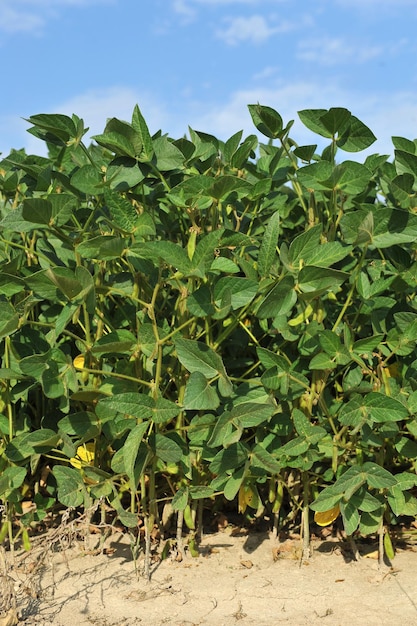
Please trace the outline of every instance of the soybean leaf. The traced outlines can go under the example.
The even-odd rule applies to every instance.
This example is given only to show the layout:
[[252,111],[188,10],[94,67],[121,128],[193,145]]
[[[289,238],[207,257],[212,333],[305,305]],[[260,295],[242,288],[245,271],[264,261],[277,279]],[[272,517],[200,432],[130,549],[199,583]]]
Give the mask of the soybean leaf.
[[197,371],[191,374],[187,382],[184,396],[183,405],[186,410],[214,410],[219,406],[220,401],[215,389],[210,384],[206,377],[201,372]]
[[58,499],[60,503],[67,507],[75,507],[79,506],[84,502],[85,496],[85,488],[82,476],[79,470],[59,465],[55,465],[53,469],[53,473],[58,485]]
[[216,375],[227,376],[223,362],[220,356],[208,346],[202,342],[181,338],[176,338],[175,343],[178,358],[182,365],[190,372],[199,372],[208,379],[215,377]]
[[123,453],[124,467],[132,488],[135,488],[140,477],[135,470],[138,453],[145,434],[150,425],[146,422],[142,422],[141,424],[137,424],[130,432],[123,446]]
[[278,210],[272,214],[264,231],[263,237],[259,251],[258,260],[258,270],[261,277],[267,277],[274,263],[278,257],[277,252],[277,248],[279,232],[280,216]]
[[253,105],[247,105],[254,124],[259,131],[266,136],[272,139],[280,137],[283,127],[283,120],[279,113],[270,107],[257,104]]
[[154,149],[148,127],[144,118],[137,104],[134,109],[132,116],[132,127],[136,132],[140,139],[142,145],[142,149],[138,159],[142,162],[147,162],[151,161],[154,153]]

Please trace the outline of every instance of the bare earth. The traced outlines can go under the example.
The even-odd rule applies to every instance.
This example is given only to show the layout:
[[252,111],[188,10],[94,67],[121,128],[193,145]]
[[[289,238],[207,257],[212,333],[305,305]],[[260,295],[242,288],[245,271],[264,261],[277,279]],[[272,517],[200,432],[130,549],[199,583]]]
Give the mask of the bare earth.
[[415,626],[417,622],[417,550],[412,547],[404,551],[398,550],[392,565],[379,567],[374,552],[357,562],[351,561],[336,541],[316,541],[312,558],[305,564],[299,560],[299,541],[290,541],[278,544],[263,534],[238,532],[234,535],[228,530],[203,537],[200,557],[193,558],[187,553],[181,562],[169,559],[153,564],[151,582],[136,574],[128,540],[124,534],[116,533],[109,539],[107,552],[95,555],[86,553],[81,542],[64,551],[49,554],[42,565],[31,568],[30,557],[26,558],[8,572],[8,580],[13,588],[17,603],[15,611],[0,612],[0,626],[19,624],[42,626],[114,626],[155,625],[190,626],[196,625],[237,626],[288,624],[296,626],[312,625],[331,626]]

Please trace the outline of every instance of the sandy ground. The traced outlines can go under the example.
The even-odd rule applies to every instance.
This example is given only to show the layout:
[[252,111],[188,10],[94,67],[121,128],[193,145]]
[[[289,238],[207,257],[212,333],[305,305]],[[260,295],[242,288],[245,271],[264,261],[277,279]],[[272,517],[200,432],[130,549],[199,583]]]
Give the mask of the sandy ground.
[[[306,564],[299,560],[299,542],[294,540],[279,544],[260,533],[232,532],[228,530],[205,536],[199,557],[193,558],[188,553],[180,563],[170,558],[153,564],[150,583],[141,574],[137,575],[126,535],[117,532],[110,538],[106,552],[94,555],[86,552],[81,542],[63,551],[48,554],[41,565],[34,566],[28,556],[9,570],[8,579],[17,601],[15,613],[0,614],[0,626],[13,626],[17,623],[29,626],[116,626],[155,625],[190,626],[196,625],[237,626],[288,624],[295,626],[313,625],[332,626],[415,626],[417,622],[417,549],[398,550],[392,564],[379,567],[374,553],[358,562],[353,562],[337,543],[330,541],[315,541],[313,555]],[[3,582],[3,597],[6,588]]]

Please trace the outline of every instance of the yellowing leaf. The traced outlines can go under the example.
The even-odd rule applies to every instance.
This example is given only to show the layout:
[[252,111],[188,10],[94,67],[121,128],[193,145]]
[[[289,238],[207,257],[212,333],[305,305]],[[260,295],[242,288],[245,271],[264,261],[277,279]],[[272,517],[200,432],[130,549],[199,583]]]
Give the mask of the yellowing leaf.
[[400,375],[400,364],[397,362],[395,362],[386,367],[385,370],[388,376],[398,379]]
[[254,509],[258,509],[260,502],[259,495],[257,491],[256,487],[247,484],[241,486],[239,490],[238,499],[238,511],[243,514],[248,506]]
[[339,505],[337,505],[326,511],[322,512],[315,512],[314,519],[315,523],[321,526],[326,526],[330,524],[336,520],[340,513],[340,509]]
[[390,536],[388,532],[385,532],[383,540],[384,546],[384,550],[387,557],[390,560],[394,559],[395,555],[395,553],[391,540]]
[[93,465],[95,456],[95,442],[89,442],[78,447],[77,450],[76,457],[70,459],[70,462],[73,467],[80,469],[85,465]]
[[304,311],[294,318],[288,320],[288,325],[291,326],[296,326],[307,320],[308,318],[314,311],[313,307],[309,304],[305,309]]
[[242,485],[239,490],[238,497],[238,512],[243,514],[246,510],[247,506],[245,494],[245,489],[243,485]]
[[85,358],[83,355],[79,355],[73,359],[73,364],[76,369],[84,369],[85,365]]

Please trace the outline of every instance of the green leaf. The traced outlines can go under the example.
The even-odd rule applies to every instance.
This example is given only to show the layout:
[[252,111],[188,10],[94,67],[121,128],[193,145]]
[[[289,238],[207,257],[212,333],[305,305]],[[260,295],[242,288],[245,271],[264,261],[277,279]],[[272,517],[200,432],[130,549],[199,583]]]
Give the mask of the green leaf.
[[371,392],[365,396],[364,404],[371,420],[378,423],[382,423],[394,421],[400,421],[407,418],[409,414],[407,407],[397,400],[396,399],[377,392]]
[[186,507],[188,503],[189,499],[189,491],[188,487],[180,487],[175,494],[171,502],[172,507],[174,511],[183,511]]
[[176,338],[175,343],[178,358],[182,365],[190,372],[198,372],[208,379],[212,378],[218,375],[227,376],[222,359],[217,353],[208,346],[202,342],[180,338]]
[[22,217],[29,222],[39,224],[49,225],[52,215],[52,205],[50,201],[39,198],[25,198],[23,202]]
[[264,404],[256,402],[242,402],[231,409],[230,416],[230,420],[238,420],[241,425],[245,428],[249,428],[257,426],[264,422],[268,421],[277,408],[272,404]]
[[356,493],[351,496],[350,501],[351,504],[361,511],[371,512],[379,510],[381,507],[381,501],[371,495],[365,486],[362,486]]
[[[75,125],[74,120],[67,116],[62,114],[37,114],[25,119],[36,127],[34,128],[42,130],[41,137],[49,141],[54,138],[59,140],[59,143],[67,143],[71,138],[75,138],[77,134],[77,129]],[[35,129],[30,129],[30,131]]]
[[98,355],[123,354],[130,355],[137,344],[137,339],[129,330],[121,329],[103,336],[95,343],[91,351],[93,354]]
[[300,271],[298,276],[299,288],[304,295],[304,299],[312,299],[328,291],[335,291],[336,288],[342,284],[349,278],[349,274],[335,269],[310,266],[305,266]]
[[135,130],[131,124],[113,117],[107,120],[104,134],[117,136],[124,139],[131,147],[130,152],[126,151],[127,156],[138,157],[141,155],[143,147],[140,134]]
[[212,302],[212,296],[209,288],[207,285],[203,285],[197,289],[187,297],[187,308],[191,315],[204,318],[213,315],[215,312],[215,308]]
[[83,287],[79,280],[75,277],[72,271],[68,268],[63,268],[59,267],[54,269],[48,268],[45,272],[46,276],[64,295],[70,301],[77,297],[82,290]]
[[405,138],[397,136],[392,136],[391,138],[394,146],[397,150],[401,150],[409,153],[415,155],[417,146],[415,142]]
[[215,389],[210,384],[206,377],[200,372],[196,371],[196,372],[191,373],[186,385],[183,403],[184,409],[189,410],[213,410],[219,407],[220,401]]
[[99,421],[95,413],[87,411],[82,411],[77,413],[72,413],[64,417],[58,421],[58,427],[61,432],[70,435],[77,435],[81,440],[87,436],[87,440],[92,438],[99,434]]
[[312,358],[309,364],[310,369],[315,370],[332,370],[337,368],[337,364],[335,359],[328,355],[323,353],[319,353]]
[[235,310],[243,307],[249,304],[254,298],[258,290],[258,283],[250,279],[246,278],[231,276],[227,276],[219,279],[214,286],[214,300],[216,305],[220,308],[226,292],[230,293],[230,303],[232,310]]
[[227,473],[233,474],[239,467],[245,463],[248,457],[248,449],[240,442],[231,444],[228,448],[223,449],[218,452],[209,466],[210,471],[214,474],[221,475]]
[[368,536],[372,534],[377,533],[380,528],[381,524],[381,520],[385,511],[381,505],[380,509],[371,513],[366,512],[362,512],[360,522],[359,530],[363,535]]
[[133,232],[136,224],[137,214],[132,204],[118,193],[110,189],[106,189],[104,192],[104,198],[110,212],[111,218],[116,226],[129,233]]
[[114,158],[107,167],[106,176],[106,181],[109,186],[109,188],[119,192],[125,192],[130,190],[138,185],[143,181],[146,176],[138,164],[138,159],[124,156]]
[[156,158],[157,166],[160,171],[170,171],[183,168],[185,159],[183,153],[165,136],[154,139],[153,146]]
[[359,194],[366,189],[369,184],[371,177],[371,172],[363,165],[354,161],[345,161],[336,167],[333,173],[334,183],[334,188],[342,191],[347,194],[354,195]]
[[282,465],[276,460],[274,456],[267,451],[261,444],[257,444],[252,448],[251,455],[251,462],[253,466],[260,467],[268,471],[272,475],[280,473],[282,469]]
[[112,507],[114,508],[117,513],[118,518],[121,523],[128,528],[133,528],[137,527],[138,523],[138,516],[136,513],[132,513],[123,509],[119,498],[115,497],[111,502]]
[[[145,434],[149,427],[148,422],[142,422],[141,424],[137,424],[130,432],[123,446],[123,458],[125,471],[130,481],[131,488],[134,489],[136,486],[141,474],[136,471],[136,466],[139,450]],[[146,465],[146,461],[140,465],[143,472]]]
[[193,266],[185,250],[180,245],[170,241],[155,241],[144,243],[141,247],[142,253],[145,254],[151,258],[160,258],[175,269],[185,275],[191,275],[193,272]]
[[294,409],[292,415],[293,420],[295,428],[298,434],[306,439],[311,446],[317,443],[327,435],[326,430],[320,426],[314,425],[308,420],[306,416],[302,411],[298,409]]
[[47,367],[42,371],[40,380],[42,387],[44,393],[47,398],[59,398],[65,395],[65,388],[59,369],[58,364],[54,361],[50,361],[47,365]]
[[193,267],[205,277],[212,265],[215,254],[218,248],[220,240],[224,233],[224,229],[218,229],[205,235],[199,239],[192,260]]
[[305,260],[309,265],[313,265],[317,267],[328,267],[342,260],[352,252],[352,246],[344,245],[339,242],[327,242],[318,246],[310,252],[306,254],[306,258]]
[[134,109],[132,116],[132,127],[136,132],[140,139],[142,146],[142,150],[139,156],[139,161],[144,162],[150,162],[154,154],[154,150],[151,137],[149,131],[148,127],[144,118],[137,104]]
[[309,442],[303,437],[298,436],[292,439],[285,444],[280,448],[278,452],[280,457],[285,456],[296,457],[301,455],[308,450],[309,446]]
[[155,438],[155,453],[157,457],[163,461],[168,464],[177,462],[181,460],[183,452],[180,446],[172,439],[168,436],[156,433]]
[[382,489],[391,487],[397,484],[397,480],[389,471],[378,465],[372,462],[366,462],[362,467],[362,469],[366,474],[367,481],[370,487],[378,489]]
[[266,136],[273,139],[281,136],[283,128],[283,121],[279,113],[270,107],[257,104],[253,105],[247,105],[254,124],[259,131]]
[[241,195],[245,196],[250,191],[251,185],[246,181],[235,176],[227,175],[216,177],[208,190],[207,190],[211,197],[217,200],[226,199],[230,194],[235,193],[239,196]]
[[9,298],[14,295],[18,293],[23,292],[25,284],[22,278],[6,273],[0,273],[0,295],[3,295]]
[[351,112],[344,108],[339,108],[335,107],[330,109],[320,117],[320,123],[330,132],[332,136],[342,133],[346,128],[351,119]]
[[411,173],[414,177],[417,176],[417,157],[415,153],[411,153],[408,151],[399,150],[395,150],[395,164],[396,170],[399,175],[406,173]]
[[210,486],[198,485],[192,485],[189,489],[190,496],[192,500],[200,499],[209,498],[214,495],[214,490]]
[[7,302],[0,301],[0,339],[1,339],[14,333],[17,329],[19,325],[19,315],[14,309],[12,305]]
[[242,169],[245,165],[249,157],[255,157],[254,151],[257,147],[258,143],[258,139],[256,135],[248,135],[236,151],[231,158],[231,166],[235,168]]
[[103,177],[101,172],[94,166],[90,164],[87,164],[75,171],[71,178],[71,185],[76,189],[88,195],[97,195],[103,192]]
[[82,476],[79,470],[59,465],[55,465],[53,469],[53,473],[58,485],[58,499],[61,504],[67,507],[75,507],[79,506],[84,502],[85,496],[85,488]]
[[207,442],[207,444],[210,448],[214,448],[223,445],[225,441],[229,441],[232,434],[236,432],[239,440],[244,428],[237,422],[233,423],[233,420],[229,411],[225,411],[216,421],[210,437]]
[[128,138],[117,132],[106,131],[105,133],[92,136],[92,139],[98,143],[101,146],[118,155],[128,156],[134,158],[137,156],[137,152]]
[[312,252],[316,251],[319,244],[322,231],[322,226],[319,224],[312,227],[302,233],[293,239],[288,250],[288,257],[291,269],[298,269],[304,265],[307,259]]
[[277,250],[278,240],[280,225],[280,216],[278,210],[272,214],[269,220],[264,232],[258,256],[258,270],[261,277],[267,277],[274,263],[278,259]]
[[25,467],[17,467],[14,466],[5,468],[0,475],[0,496],[7,498],[8,493],[14,490],[19,488],[23,483],[25,479],[27,471]]
[[302,161],[306,162],[310,162],[314,155],[317,149],[317,144],[313,144],[311,145],[301,146],[297,146],[294,150],[294,155],[301,159]]
[[366,149],[372,145],[376,140],[376,138],[372,131],[356,117],[353,114],[350,119],[349,127],[347,129],[338,140],[337,143],[338,147],[348,152],[358,152]]
[[116,394],[110,397],[101,399],[96,406],[96,413],[100,420],[104,422],[111,419],[115,419],[117,414],[121,414],[125,417],[134,417],[139,420],[144,420],[151,419],[152,413],[155,402],[151,397],[144,394],[127,392]]
[[120,258],[125,248],[126,242],[122,237],[111,235],[100,236],[93,237],[77,245],[75,250],[84,258],[89,259],[110,260]]
[[176,403],[162,397],[158,397],[154,402],[154,406],[152,408],[152,420],[157,424],[165,424],[169,422],[181,412],[181,407]]
[[360,520],[360,516],[358,510],[351,502],[346,502],[340,501],[340,508],[343,520],[344,528],[347,535],[350,536],[355,532],[359,525]]
[[326,115],[329,112],[325,109],[306,109],[298,112],[300,119],[304,125],[315,133],[330,139],[332,136],[332,132],[328,130],[327,126],[322,122],[322,117]]
[[230,477],[227,481],[224,488],[224,496],[227,500],[231,501],[235,498],[238,493],[243,481],[245,476],[246,470],[245,466],[242,466],[235,472]]
[[295,289],[295,284],[293,276],[286,275],[283,279],[278,282],[269,292],[261,302],[257,313],[258,319],[273,318],[279,315],[286,315],[290,313],[297,300],[297,295]]

